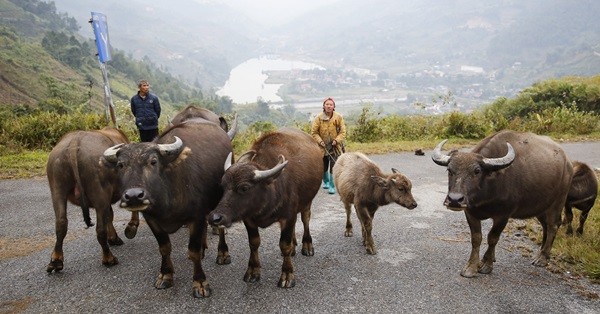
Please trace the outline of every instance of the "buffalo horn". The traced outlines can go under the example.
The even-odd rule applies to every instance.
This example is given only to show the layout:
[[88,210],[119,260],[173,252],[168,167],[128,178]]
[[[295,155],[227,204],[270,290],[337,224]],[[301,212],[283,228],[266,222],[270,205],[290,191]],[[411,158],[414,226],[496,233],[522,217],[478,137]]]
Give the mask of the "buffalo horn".
[[484,168],[490,170],[498,170],[504,168],[508,166],[514,161],[515,157],[515,153],[513,148],[512,145],[507,142],[507,146],[508,150],[507,154],[503,157],[495,158],[483,158]]
[[231,151],[228,155],[224,164],[224,171],[227,171],[228,169],[232,164],[232,153]]
[[283,156],[284,155],[280,155],[280,160],[278,164],[272,168],[268,170],[257,170],[253,171],[255,172],[254,180],[257,181],[264,179],[267,179],[277,174],[286,166],[288,162]]
[[447,139],[445,139],[438,144],[433,151],[432,156],[432,160],[437,164],[441,166],[447,166],[449,162],[450,158],[450,156],[445,154],[442,154],[441,150],[443,146],[447,141]]
[[175,141],[176,142],[169,144],[157,144],[160,152],[163,155],[171,155],[178,154],[183,145],[182,141],[179,137],[175,136],[174,135]]
[[236,113],[233,120],[231,129],[227,132],[227,134],[231,141],[233,139],[237,132],[238,128],[238,122],[237,117],[238,119],[237,113]]
[[117,153],[124,144],[122,143],[121,143],[108,148],[104,151],[103,155],[104,157],[108,162],[115,163],[117,162],[117,158],[116,155]]

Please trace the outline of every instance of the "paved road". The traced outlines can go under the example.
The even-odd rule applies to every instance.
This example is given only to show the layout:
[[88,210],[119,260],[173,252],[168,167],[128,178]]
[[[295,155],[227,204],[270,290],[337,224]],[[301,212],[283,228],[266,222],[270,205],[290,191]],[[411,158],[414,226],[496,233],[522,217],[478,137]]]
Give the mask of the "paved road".
[[[191,294],[191,264],[187,259],[187,229],[182,229],[172,236],[176,286],[167,290],[157,290],[152,286],[159,269],[160,258],[156,242],[146,225],[142,225],[136,239],[126,241],[123,246],[112,248],[121,263],[108,269],[100,264],[100,249],[93,229],[85,229],[79,208],[69,207],[70,228],[65,248],[65,269],[59,274],[47,274],[45,270],[54,240],[54,219],[46,178],[0,181],[0,272],[2,280],[0,291],[0,313],[13,311],[31,313],[49,312],[72,313],[93,312],[116,313],[158,312],[267,313],[350,312],[499,313],[600,313],[600,286],[529,265],[537,246],[521,236],[517,228],[503,235],[497,249],[497,261],[492,274],[469,279],[459,276],[471,250],[468,228],[463,214],[449,211],[442,206],[447,186],[445,169],[433,164],[428,150],[425,157],[406,153],[370,156],[386,171],[395,166],[412,180],[414,194],[419,206],[410,211],[394,204],[380,208],[374,220],[374,239],[379,251],[376,256],[367,255],[361,243],[360,225],[354,213],[355,237],[344,238],[345,213],[337,195],[331,196],[321,189],[313,204],[312,232],[316,256],[306,257],[298,253],[293,260],[297,277],[296,288],[282,289],[276,287],[281,267],[277,225],[261,230],[262,240],[260,255],[263,265],[261,281],[250,285],[242,281],[249,254],[245,231],[242,224],[233,225],[228,234],[232,264],[224,266],[215,265],[217,237],[210,235],[206,259],[203,264],[214,293],[209,299],[194,299]],[[570,157],[600,168],[600,142],[564,144]],[[128,213],[117,208],[115,225],[121,236],[128,218]]]

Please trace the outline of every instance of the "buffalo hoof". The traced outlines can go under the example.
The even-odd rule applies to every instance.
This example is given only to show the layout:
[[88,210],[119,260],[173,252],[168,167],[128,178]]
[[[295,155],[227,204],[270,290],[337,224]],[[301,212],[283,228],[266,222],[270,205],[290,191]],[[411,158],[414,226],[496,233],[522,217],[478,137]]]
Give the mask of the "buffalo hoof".
[[209,285],[208,282],[201,283],[197,282],[193,282],[193,296],[196,298],[203,298],[210,297],[212,290]]
[[173,286],[173,278],[172,274],[160,274],[157,279],[154,285],[156,289],[165,289],[169,288]]
[[376,249],[373,247],[366,247],[366,250],[367,254],[372,255],[376,255],[377,253]]
[[119,246],[124,244],[123,240],[121,238],[117,237],[113,239],[108,238],[108,244],[112,246]]
[[231,263],[231,256],[227,253],[223,253],[219,252],[217,257],[216,262],[219,265],[227,265]]
[[137,232],[138,226],[132,224],[128,224],[124,231],[126,238],[131,239],[132,239],[136,236]]
[[345,237],[352,237],[353,235],[353,231],[351,230],[346,230],[344,234]]
[[471,278],[476,277],[478,274],[477,270],[473,267],[467,266],[462,270],[460,274],[462,277]]
[[533,262],[532,260],[532,265],[539,267],[546,267],[548,264],[548,258],[540,254]]
[[278,287],[283,288],[291,288],[295,286],[295,277],[293,273],[282,273],[280,278],[278,282]]
[[248,269],[244,276],[243,280],[246,282],[252,283],[257,282],[260,280],[260,268],[253,269],[255,270]]
[[105,266],[110,267],[118,264],[119,262],[117,258],[118,257],[112,256],[108,256],[110,257],[103,257],[102,264]]
[[303,244],[303,247],[301,251],[302,255],[307,256],[314,256],[314,248],[312,244]]
[[489,274],[491,273],[493,269],[493,265],[491,264],[482,264],[480,268],[478,270],[479,273],[484,274]]
[[48,265],[46,271],[49,273],[54,272],[52,271],[58,272],[62,270],[64,265],[62,260],[52,260]]

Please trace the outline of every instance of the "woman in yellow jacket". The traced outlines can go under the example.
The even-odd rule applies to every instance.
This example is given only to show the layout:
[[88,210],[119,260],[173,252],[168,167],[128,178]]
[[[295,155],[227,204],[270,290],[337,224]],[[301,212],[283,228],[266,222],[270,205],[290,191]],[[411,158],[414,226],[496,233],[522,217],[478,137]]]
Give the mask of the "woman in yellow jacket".
[[339,113],[335,112],[335,101],[330,97],[323,101],[323,112],[318,115],[313,121],[311,131],[311,135],[322,148],[324,156],[323,159],[324,170],[323,181],[323,188],[328,189],[329,194],[335,194],[335,186],[333,181],[332,170],[336,160],[343,151],[343,144],[346,134],[346,127],[343,118]]

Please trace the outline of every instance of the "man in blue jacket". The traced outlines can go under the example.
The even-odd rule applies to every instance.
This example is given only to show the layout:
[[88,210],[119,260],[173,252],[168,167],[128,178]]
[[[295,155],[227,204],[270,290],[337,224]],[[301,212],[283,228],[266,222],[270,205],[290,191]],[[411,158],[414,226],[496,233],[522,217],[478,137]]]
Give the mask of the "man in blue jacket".
[[135,122],[140,134],[140,140],[143,142],[149,142],[158,136],[158,120],[160,116],[161,109],[158,97],[150,92],[150,86],[147,80],[139,80],[138,85],[139,91],[132,97],[130,102],[131,110],[135,118]]

